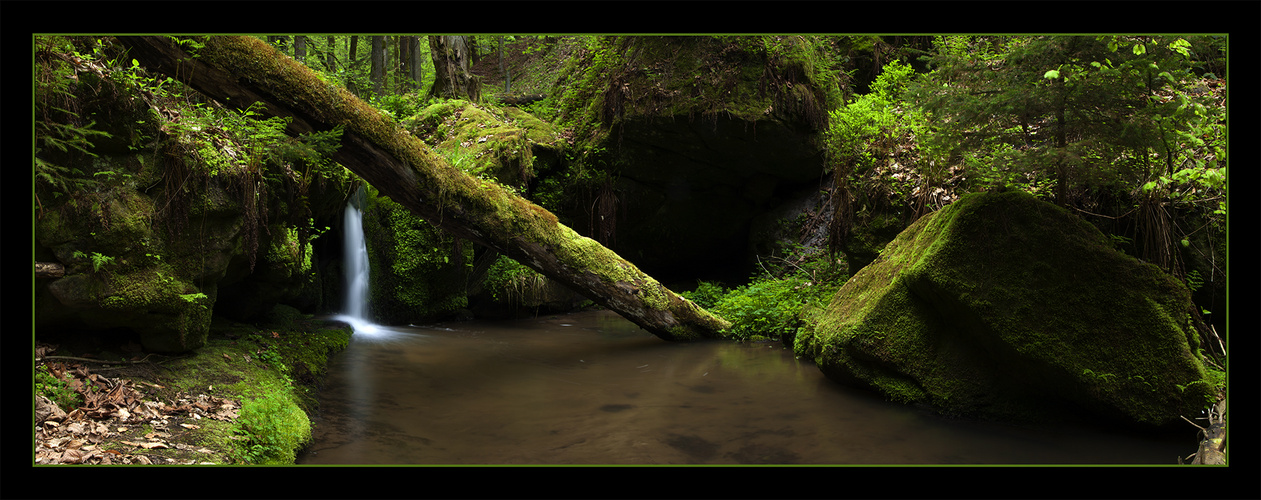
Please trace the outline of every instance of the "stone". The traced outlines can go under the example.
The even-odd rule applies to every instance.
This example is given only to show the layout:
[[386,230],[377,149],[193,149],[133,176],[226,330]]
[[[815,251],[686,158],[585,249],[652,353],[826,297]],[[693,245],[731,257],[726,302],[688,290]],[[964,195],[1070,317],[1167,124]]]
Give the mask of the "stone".
[[1182,284],[1156,267],[1114,250],[1102,232],[1066,211],[1023,192],[973,193],[913,223],[882,250],[880,256],[849,279],[827,307],[809,311],[793,347],[798,354],[814,361],[832,380],[875,389],[896,401],[930,407],[944,414],[1007,420],[1038,420],[1072,415],[1146,427],[1167,427],[1181,422],[1180,415],[1194,415],[1210,401],[1211,385],[1197,356],[1198,343],[1190,294]]

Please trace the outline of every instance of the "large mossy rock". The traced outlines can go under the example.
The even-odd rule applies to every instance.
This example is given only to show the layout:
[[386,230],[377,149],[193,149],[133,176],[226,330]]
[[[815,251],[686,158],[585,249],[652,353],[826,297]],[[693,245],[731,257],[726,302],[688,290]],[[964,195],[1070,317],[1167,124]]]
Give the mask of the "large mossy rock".
[[1198,343],[1189,294],[1183,285],[1154,266],[1113,250],[1100,231],[1061,209],[1022,192],[971,194],[911,225],[883,250],[880,257],[850,278],[826,309],[813,311],[795,341],[796,352],[813,360],[831,380],[875,388],[893,400],[929,406],[947,414],[1003,419],[1033,420],[1070,414],[1150,427],[1168,426],[1204,407],[1211,388],[1197,355]]
[[476,177],[493,178],[502,184],[523,190],[535,174],[535,160],[541,157],[545,161],[555,161],[555,155],[562,146],[560,136],[553,126],[515,108],[492,108],[457,99],[440,101],[403,120],[403,125],[408,131],[430,144],[454,166]]
[[[35,324],[37,328],[96,330],[126,328],[137,332],[146,350],[162,352],[183,352],[201,347],[207,338],[212,308],[217,294],[214,277],[223,273],[229,259],[219,257],[219,247],[203,249],[193,241],[194,233],[187,233],[189,238],[171,237],[169,233],[151,223],[156,211],[156,201],[125,185],[90,203],[75,201],[40,214],[35,223],[36,258],[64,263],[66,270],[65,276],[49,282],[37,281],[35,291]],[[211,242],[232,241],[240,229],[240,217],[212,218],[199,230]],[[238,245],[226,249],[231,253]]]
[[386,324],[402,324],[431,322],[454,314],[468,305],[466,290],[473,246],[473,242],[461,242],[392,200],[374,193],[368,200],[363,215],[364,236],[369,258],[370,309],[374,320]]

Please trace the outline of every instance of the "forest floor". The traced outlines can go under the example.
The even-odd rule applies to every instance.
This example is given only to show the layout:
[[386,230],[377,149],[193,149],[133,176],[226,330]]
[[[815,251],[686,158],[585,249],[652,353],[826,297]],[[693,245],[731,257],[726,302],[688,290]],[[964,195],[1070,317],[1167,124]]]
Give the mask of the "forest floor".
[[[268,357],[267,352],[293,353],[282,350],[286,345],[309,347],[318,335],[342,335],[349,339],[348,329],[336,324],[305,322],[290,329],[262,329],[245,325],[213,330],[205,347],[178,357],[142,353],[133,340],[125,339],[111,344],[67,339],[59,344],[36,343],[35,368],[38,374],[47,374],[63,382],[57,385],[62,397],[75,401],[67,412],[37,391],[35,399],[34,464],[167,464],[178,465],[243,463],[241,450],[246,439],[235,424],[244,403],[249,399],[290,396],[314,409],[321,377],[307,373],[290,378]],[[340,347],[320,349],[317,372]]]

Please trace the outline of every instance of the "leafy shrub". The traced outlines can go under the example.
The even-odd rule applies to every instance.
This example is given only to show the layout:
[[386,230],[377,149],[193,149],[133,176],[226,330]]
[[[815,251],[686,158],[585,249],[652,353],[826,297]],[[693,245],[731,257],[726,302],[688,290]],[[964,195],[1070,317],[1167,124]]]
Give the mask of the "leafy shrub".
[[728,334],[733,338],[744,340],[778,339],[791,338],[803,324],[799,315],[805,306],[812,303],[819,303],[829,300],[838,287],[840,283],[815,283],[799,275],[778,279],[772,278],[756,280],[749,284],[732,290],[720,299],[711,310],[716,314],[732,322]]
[[679,295],[695,303],[696,305],[705,309],[711,309],[729,292],[724,287],[717,283],[703,281],[699,281],[696,290],[681,292]]
[[905,105],[900,96],[914,76],[914,70],[908,65],[895,60],[886,65],[871,87],[872,91],[868,94],[860,96],[852,102],[830,113],[828,137],[828,149],[834,157],[843,162],[854,161],[862,167],[873,167],[876,159],[900,127],[902,109]]
[[310,423],[305,413],[288,398],[264,397],[246,401],[243,405],[236,422],[236,434],[244,437],[237,451],[237,458],[244,462],[254,464],[292,464],[295,459],[295,451],[310,438]]

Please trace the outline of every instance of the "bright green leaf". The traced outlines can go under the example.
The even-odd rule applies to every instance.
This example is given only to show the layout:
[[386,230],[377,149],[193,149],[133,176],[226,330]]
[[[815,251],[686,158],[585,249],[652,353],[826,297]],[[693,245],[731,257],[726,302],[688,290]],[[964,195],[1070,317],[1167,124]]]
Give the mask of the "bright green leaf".
[[1190,43],[1184,39],[1180,38],[1170,43],[1169,47],[1180,54],[1185,57],[1190,57],[1189,51]]
[[1049,79],[1056,79],[1060,77],[1058,70],[1048,70],[1043,76],[1044,78]]
[[1133,45],[1133,53],[1140,56],[1145,54],[1145,45],[1141,43]]

